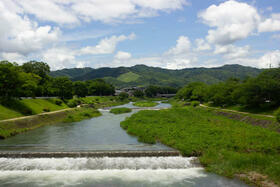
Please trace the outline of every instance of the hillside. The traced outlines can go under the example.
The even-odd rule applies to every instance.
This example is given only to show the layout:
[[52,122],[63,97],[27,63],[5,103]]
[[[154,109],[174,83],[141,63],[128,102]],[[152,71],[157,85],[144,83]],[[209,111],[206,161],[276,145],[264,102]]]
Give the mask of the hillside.
[[119,88],[130,86],[140,86],[155,85],[168,86],[179,87],[191,82],[197,81],[201,81],[206,83],[211,84],[226,80],[232,77],[243,79],[247,77],[253,77],[258,75],[262,70],[255,68],[238,65],[234,64],[235,65],[225,65],[221,67],[211,68],[189,68],[178,70],[174,70],[166,69],[155,67],[151,67],[144,65],[138,65],[130,67],[126,67],[108,68],[110,67],[96,69],[90,68],[81,68],[65,69],[51,72],[50,75],[54,77],[61,76],[66,76],[70,78],[75,81],[78,80],[89,80],[98,78],[102,78]]

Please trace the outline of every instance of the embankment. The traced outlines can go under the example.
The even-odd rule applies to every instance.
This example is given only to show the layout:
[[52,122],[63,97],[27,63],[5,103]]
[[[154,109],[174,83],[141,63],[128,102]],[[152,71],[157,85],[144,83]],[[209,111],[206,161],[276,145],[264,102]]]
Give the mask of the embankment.
[[44,125],[48,125],[56,123],[65,121],[66,122],[78,121],[89,118],[94,117],[101,115],[97,110],[93,108],[81,107],[79,108],[74,108],[66,109],[58,111],[45,113],[36,115],[29,116],[6,120],[0,121],[0,138],[4,139],[5,138],[24,132],[28,130],[34,129],[40,127]]

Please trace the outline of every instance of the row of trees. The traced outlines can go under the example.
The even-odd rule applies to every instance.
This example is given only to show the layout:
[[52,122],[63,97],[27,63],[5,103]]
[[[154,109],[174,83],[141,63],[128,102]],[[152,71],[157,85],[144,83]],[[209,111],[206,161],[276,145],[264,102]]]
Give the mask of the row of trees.
[[248,108],[265,107],[275,107],[280,106],[280,68],[276,68],[263,71],[260,75],[254,78],[249,78],[245,80],[241,81],[242,80],[232,78],[227,81],[212,85],[207,85],[201,82],[197,82],[191,83],[184,87],[178,91],[176,96],[181,99],[188,100],[197,100],[201,102],[210,102],[217,106],[229,106],[238,104]]
[[48,76],[50,71],[50,67],[46,63],[42,62],[31,61],[24,64],[20,66],[15,63],[11,63],[7,61],[0,61],[0,97],[6,99],[16,97],[54,96],[58,96],[63,99],[68,98],[72,98],[73,95],[77,95],[79,97],[83,97],[87,95],[113,95],[115,92],[115,88],[101,79],[92,80],[83,82],[84,81],[80,81],[72,82],[69,78],[65,77],[59,77],[55,78]]

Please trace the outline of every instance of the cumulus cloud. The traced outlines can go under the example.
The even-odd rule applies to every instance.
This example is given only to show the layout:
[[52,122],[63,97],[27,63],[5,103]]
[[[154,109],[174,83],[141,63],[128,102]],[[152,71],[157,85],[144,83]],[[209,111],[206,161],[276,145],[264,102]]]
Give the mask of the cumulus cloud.
[[196,49],[197,51],[201,51],[210,50],[211,48],[211,46],[203,39],[200,38],[195,40],[197,48]]
[[207,39],[210,43],[214,43],[224,45],[232,43],[238,40],[243,39],[249,36],[254,30],[257,26],[261,19],[256,9],[256,8],[245,3],[239,2],[233,0],[229,0],[218,5],[212,5],[205,10],[199,13],[199,18],[201,18],[203,22],[211,27],[217,28],[216,29],[212,29],[208,31]]
[[65,47],[60,47],[56,48],[51,48],[45,51],[41,54],[42,58],[42,60],[48,63],[52,70],[54,70],[66,68],[76,67],[80,66],[81,68],[81,62],[78,62],[76,58],[76,51]]
[[[12,11],[5,6],[3,2],[0,2],[0,26],[1,24],[0,31],[0,52],[27,54],[41,49],[48,44],[57,40],[60,33],[60,31],[58,28],[54,28],[48,25],[44,26],[40,26],[35,22],[30,20],[28,17],[22,16]],[[9,6],[11,7],[14,5],[10,2]]]
[[132,40],[135,38],[135,34],[133,33],[127,36],[125,35],[115,36],[116,35],[109,37],[111,38],[105,38],[100,41],[96,46],[88,46],[81,49],[80,52],[81,55],[88,54],[96,55],[99,54],[110,54],[114,52],[118,43],[123,41],[126,40]]
[[188,37],[184,36],[180,36],[177,41],[176,46],[170,49],[167,53],[168,54],[177,55],[186,53],[190,50],[191,44],[191,43]]
[[276,51],[272,51],[265,54],[258,60],[258,67],[261,68],[278,67],[280,66],[280,50],[274,50]]
[[269,32],[280,31],[280,14],[272,14],[271,18],[265,19],[264,21],[259,24],[258,28],[259,32]]
[[253,6],[246,3],[240,2],[234,0],[230,0],[217,5],[211,5],[205,10],[199,13],[198,16],[203,22],[212,28],[208,32],[207,38],[208,42],[220,45],[226,45],[234,43],[236,41],[244,39],[251,35],[255,33],[280,31],[280,14],[271,14],[271,16],[267,18],[261,15],[257,9]]
[[220,54],[224,55],[225,58],[230,59],[236,58],[245,57],[249,55],[250,46],[239,47],[232,45],[216,45],[215,47],[214,54]]
[[114,58],[118,60],[125,60],[130,59],[132,55],[130,53],[122,51],[118,51]]

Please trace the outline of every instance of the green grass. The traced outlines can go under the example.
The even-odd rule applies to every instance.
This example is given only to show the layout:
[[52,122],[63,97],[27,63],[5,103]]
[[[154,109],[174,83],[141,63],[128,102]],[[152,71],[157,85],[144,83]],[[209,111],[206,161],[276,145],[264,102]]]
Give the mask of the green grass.
[[54,111],[61,110],[69,107],[67,106],[63,101],[61,105],[56,105],[54,101],[59,99],[24,99],[20,101],[24,105],[32,110],[33,114],[39,114],[45,112],[44,109],[48,109],[50,111]]
[[[59,99],[24,99],[22,100],[12,100],[6,101],[0,105],[0,120],[9,119],[23,116],[30,115],[38,114],[43,112],[59,110],[64,109],[69,107],[63,102]],[[55,101],[61,101],[61,104],[59,105],[56,104]]]
[[130,113],[132,110],[129,108],[121,107],[123,108],[114,108],[110,110],[110,113],[117,114]]
[[140,101],[133,103],[134,106],[141,107],[153,107],[158,105],[158,103],[150,101]]
[[213,172],[224,176],[233,177],[237,174],[253,171],[260,173],[269,177],[270,180],[280,184],[280,134],[271,130],[237,121],[229,119],[225,117],[216,115],[211,111],[202,108],[186,107],[181,107],[179,104],[171,109],[156,111],[141,111],[133,115],[120,124],[130,134],[137,136],[139,141],[150,143],[154,143],[158,141],[181,151],[184,156],[199,156],[200,161],[207,171]]
[[97,117],[102,115],[97,109],[91,108],[86,108],[88,107],[80,109],[75,109],[75,112],[72,112],[69,114],[67,116],[63,121],[64,122],[76,122],[81,121],[87,119],[94,118],[92,117]]
[[24,115],[22,114],[21,113],[8,108],[4,106],[0,105],[0,120],[8,119],[13,118],[20,117]]
[[125,83],[132,82],[138,80],[139,77],[141,77],[137,74],[132,72],[129,72],[122,74],[117,78],[118,81],[127,82]]

